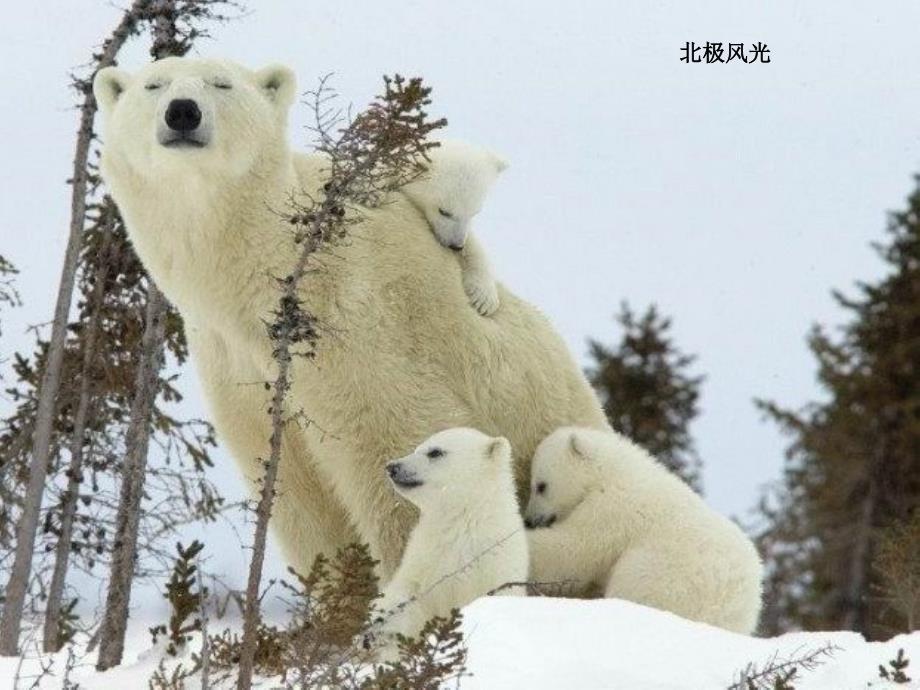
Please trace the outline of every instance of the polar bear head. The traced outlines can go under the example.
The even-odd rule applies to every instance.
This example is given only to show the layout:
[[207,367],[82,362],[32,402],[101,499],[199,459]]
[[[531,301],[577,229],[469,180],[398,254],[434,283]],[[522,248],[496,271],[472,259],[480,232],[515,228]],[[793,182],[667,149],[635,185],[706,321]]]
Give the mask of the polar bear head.
[[426,174],[401,189],[411,202],[423,213],[441,244],[457,251],[462,250],[469,232],[472,218],[480,212],[487,193],[499,174],[507,168],[507,163],[496,155],[484,149],[458,141],[442,141],[429,152],[430,161]]
[[397,492],[417,506],[424,513],[428,508],[435,509],[446,504],[467,503],[474,495],[480,495],[491,486],[501,485],[504,489],[506,482],[497,482],[498,477],[509,479],[512,471],[511,446],[504,437],[491,437],[477,430],[469,428],[453,428],[435,434],[422,443],[409,455],[386,465],[386,470]]
[[173,181],[179,186],[189,174],[241,177],[250,172],[256,163],[272,153],[285,151],[287,113],[295,95],[296,85],[293,73],[287,67],[273,66],[254,72],[229,61],[168,58],[151,63],[133,74],[113,66],[100,70],[94,78],[93,92],[105,119],[103,169],[118,165],[120,172],[129,172],[144,179],[157,179],[162,185]]
[[599,465],[591,451],[590,434],[574,427],[565,427],[556,430],[541,442],[534,454],[531,469],[530,497],[525,513],[525,525],[530,528],[549,526],[557,520],[562,520],[580,503],[590,491],[601,486],[601,474]]

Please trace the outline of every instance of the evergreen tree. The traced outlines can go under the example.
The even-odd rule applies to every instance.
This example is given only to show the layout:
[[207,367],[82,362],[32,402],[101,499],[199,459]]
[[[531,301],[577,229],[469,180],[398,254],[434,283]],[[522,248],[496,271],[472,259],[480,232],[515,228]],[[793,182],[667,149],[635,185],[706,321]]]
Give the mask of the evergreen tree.
[[701,462],[689,429],[690,424],[697,415],[700,387],[704,377],[689,375],[688,370],[697,358],[681,353],[673,344],[670,333],[671,320],[660,315],[654,305],[638,318],[625,302],[616,318],[623,331],[620,342],[612,348],[594,340],[589,341],[590,355],[594,363],[585,372],[600,397],[607,417],[613,427],[644,447],[660,461],[697,491],[701,492]]
[[[905,524],[920,507],[920,185],[909,198],[906,210],[889,215],[887,242],[874,246],[890,271],[876,283],[859,283],[853,299],[835,291],[834,297],[850,318],[835,337],[819,326],[813,329],[808,345],[818,362],[818,379],[825,396],[797,411],[787,410],[771,402],[759,402],[764,412],[792,437],[783,476],[760,507],[766,524],[759,537],[769,570],[766,627],[769,633],[793,626],[809,629],[852,629],[875,638],[906,627],[906,616],[882,598],[883,578],[873,565],[882,536],[895,525]],[[920,549],[910,557],[920,559]]]

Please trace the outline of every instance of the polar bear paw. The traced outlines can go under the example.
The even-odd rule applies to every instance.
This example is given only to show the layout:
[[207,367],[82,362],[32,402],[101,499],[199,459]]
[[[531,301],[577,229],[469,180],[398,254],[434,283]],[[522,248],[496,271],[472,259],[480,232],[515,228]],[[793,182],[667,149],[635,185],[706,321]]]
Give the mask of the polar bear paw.
[[494,314],[498,309],[500,305],[500,301],[496,285],[493,280],[474,277],[464,280],[464,290],[471,304],[477,311],[480,315],[488,317]]

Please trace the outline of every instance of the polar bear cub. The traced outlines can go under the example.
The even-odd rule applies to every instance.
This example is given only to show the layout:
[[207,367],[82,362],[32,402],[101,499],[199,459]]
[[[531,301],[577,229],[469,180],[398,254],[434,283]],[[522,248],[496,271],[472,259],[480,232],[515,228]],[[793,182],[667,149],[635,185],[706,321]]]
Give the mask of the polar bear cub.
[[[417,447],[413,453],[386,466],[387,472],[397,492],[419,508],[420,519],[410,535],[399,568],[384,591],[378,606],[383,613],[382,629],[385,635],[401,634],[413,637],[433,616],[443,616],[508,583],[525,581],[528,573],[528,554],[527,539],[515,495],[510,444],[505,438],[493,438],[475,429],[453,428],[434,435]],[[509,587],[500,594],[524,594],[519,588]]]
[[464,289],[472,305],[484,316],[494,314],[500,304],[497,290],[490,266],[482,248],[470,233],[472,219],[480,212],[487,193],[500,173],[508,167],[506,162],[487,150],[460,141],[441,141],[438,146],[430,150],[427,171],[418,179],[402,187],[402,191],[426,218],[439,242],[444,246],[457,252],[461,265]]
[[616,597],[745,634],[755,630],[761,606],[762,563],[752,543],[734,523],[710,509],[696,493],[641,448],[615,432],[566,427],[555,431],[540,444],[533,457],[531,495],[526,513],[530,550],[532,580],[554,582],[567,581],[604,591],[606,597]]

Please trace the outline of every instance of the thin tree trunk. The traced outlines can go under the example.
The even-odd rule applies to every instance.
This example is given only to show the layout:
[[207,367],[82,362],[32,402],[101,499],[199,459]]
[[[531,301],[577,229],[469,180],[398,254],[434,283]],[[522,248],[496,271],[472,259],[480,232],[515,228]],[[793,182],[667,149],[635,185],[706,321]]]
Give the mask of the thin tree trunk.
[[[58,292],[48,352],[39,393],[28,482],[22,511],[17,528],[15,556],[5,594],[3,613],[0,623],[0,655],[17,656],[22,617],[32,569],[32,561],[48,467],[51,457],[51,441],[56,404],[59,393],[68,321],[85,222],[88,181],[88,159],[92,143],[97,106],[89,81],[81,85],[84,94],[73,166],[70,230]],[[136,0],[109,38],[96,58],[96,70],[114,64],[117,53],[135,29],[140,12],[150,0]]]
[[865,602],[868,586],[868,566],[878,490],[878,483],[874,473],[870,476],[866,495],[863,500],[859,521],[852,549],[851,565],[845,593],[845,608],[841,622],[842,629],[858,631],[866,635]]
[[199,609],[201,624],[201,629],[202,643],[200,653],[200,661],[201,665],[200,674],[200,690],[210,690],[210,653],[209,630],[208,601],[205,595],[206,590],[204,584],[200,558],[197,561],[197,576],[199,596]]
[[252,554],[245,596],[244,625],[237,686],[238,690],[251,690],[257,634],[260,617],[260,586],[265,555],[268,528],[275,496],[275,487],[278,471],[284,422],[284,403],[289,384],[289,371],[291,358],[288,334],[284,333],[279,348],[278,362],[279,370],[274,386],[272,401],[272,431],[270,443],[270,454],[262,480],[262,486],[256,512],[257,516]]
[[[165,334],[166,300],[150,278],[146,322],[142,351],[135,388],[136,396],[132,406],[131,421],[126,437],[125,467],[116,524],[110,580],[101,628],[97,669],[103,671],[120,663],[122,659],[137,552],[137,543],[150,433],[150,420],[160,385],[159,374],[162,363]],[[154,17],[152,55],[156,61],[173,54],[176,46],[176,0],[149,0],[149,14]]]
[[[318,240],[310,237],[305,243],[291,274],[285,279],[279,306],[281,331],[276,341],[273,355],[278,364],[278,373],[274,383],[271,410],[272,433],[270,440],[270,454],[265,466],[260,497],[256,510],[256,522],[252,556],[245,595],[244,627],[241,645],[237,690],[251,690],[258,628],[260,620],[260,587],[267,540],[268,528],[275,496],[275,486],[281,458],[281,443],[285,423],[284,412],[285,399],[290,387],[291,343],[291,321],[283,315],[285,303],[296,303],[298,286],[306,272],[309,259],[318,247]],[[316,227],[320,227],[329,213],[329,207],[333,205],[327,197],[314,222]]]
[[61,610],[72,546],[73,527],[82,479],[83,455],[86,425],[91,405],[94,399],[93,378],[102,308],[104,303],[106,285],[113,259],[110,253],[112,226],[112,208],[105,207],[104,236],[99,252],[98,262],[100,266],[90,303],[90,320],[86,327],[80,381],[79,399],[74,419],[74,430],[71,438],[70,459],[67,472],[68,484],[62,500],[60,533],[56,544],[54,568],[48,592],[43,633],[43,647],[45,652],[55,652],[60,649],[59,636]]
[[137,553],[137,542],[150,435],[150,424],[154,403],[159,390],[159,374],[162,362],[165,331],[166,302],[152,281],[149,286],[145,328],[135,384],[135,396],[132,405],[130,424],[126,434],[126,449],[113,548],[112,564],[103,620],[101,626],[97,669],[103,671],[120,663],[123,655],[133,577]]

